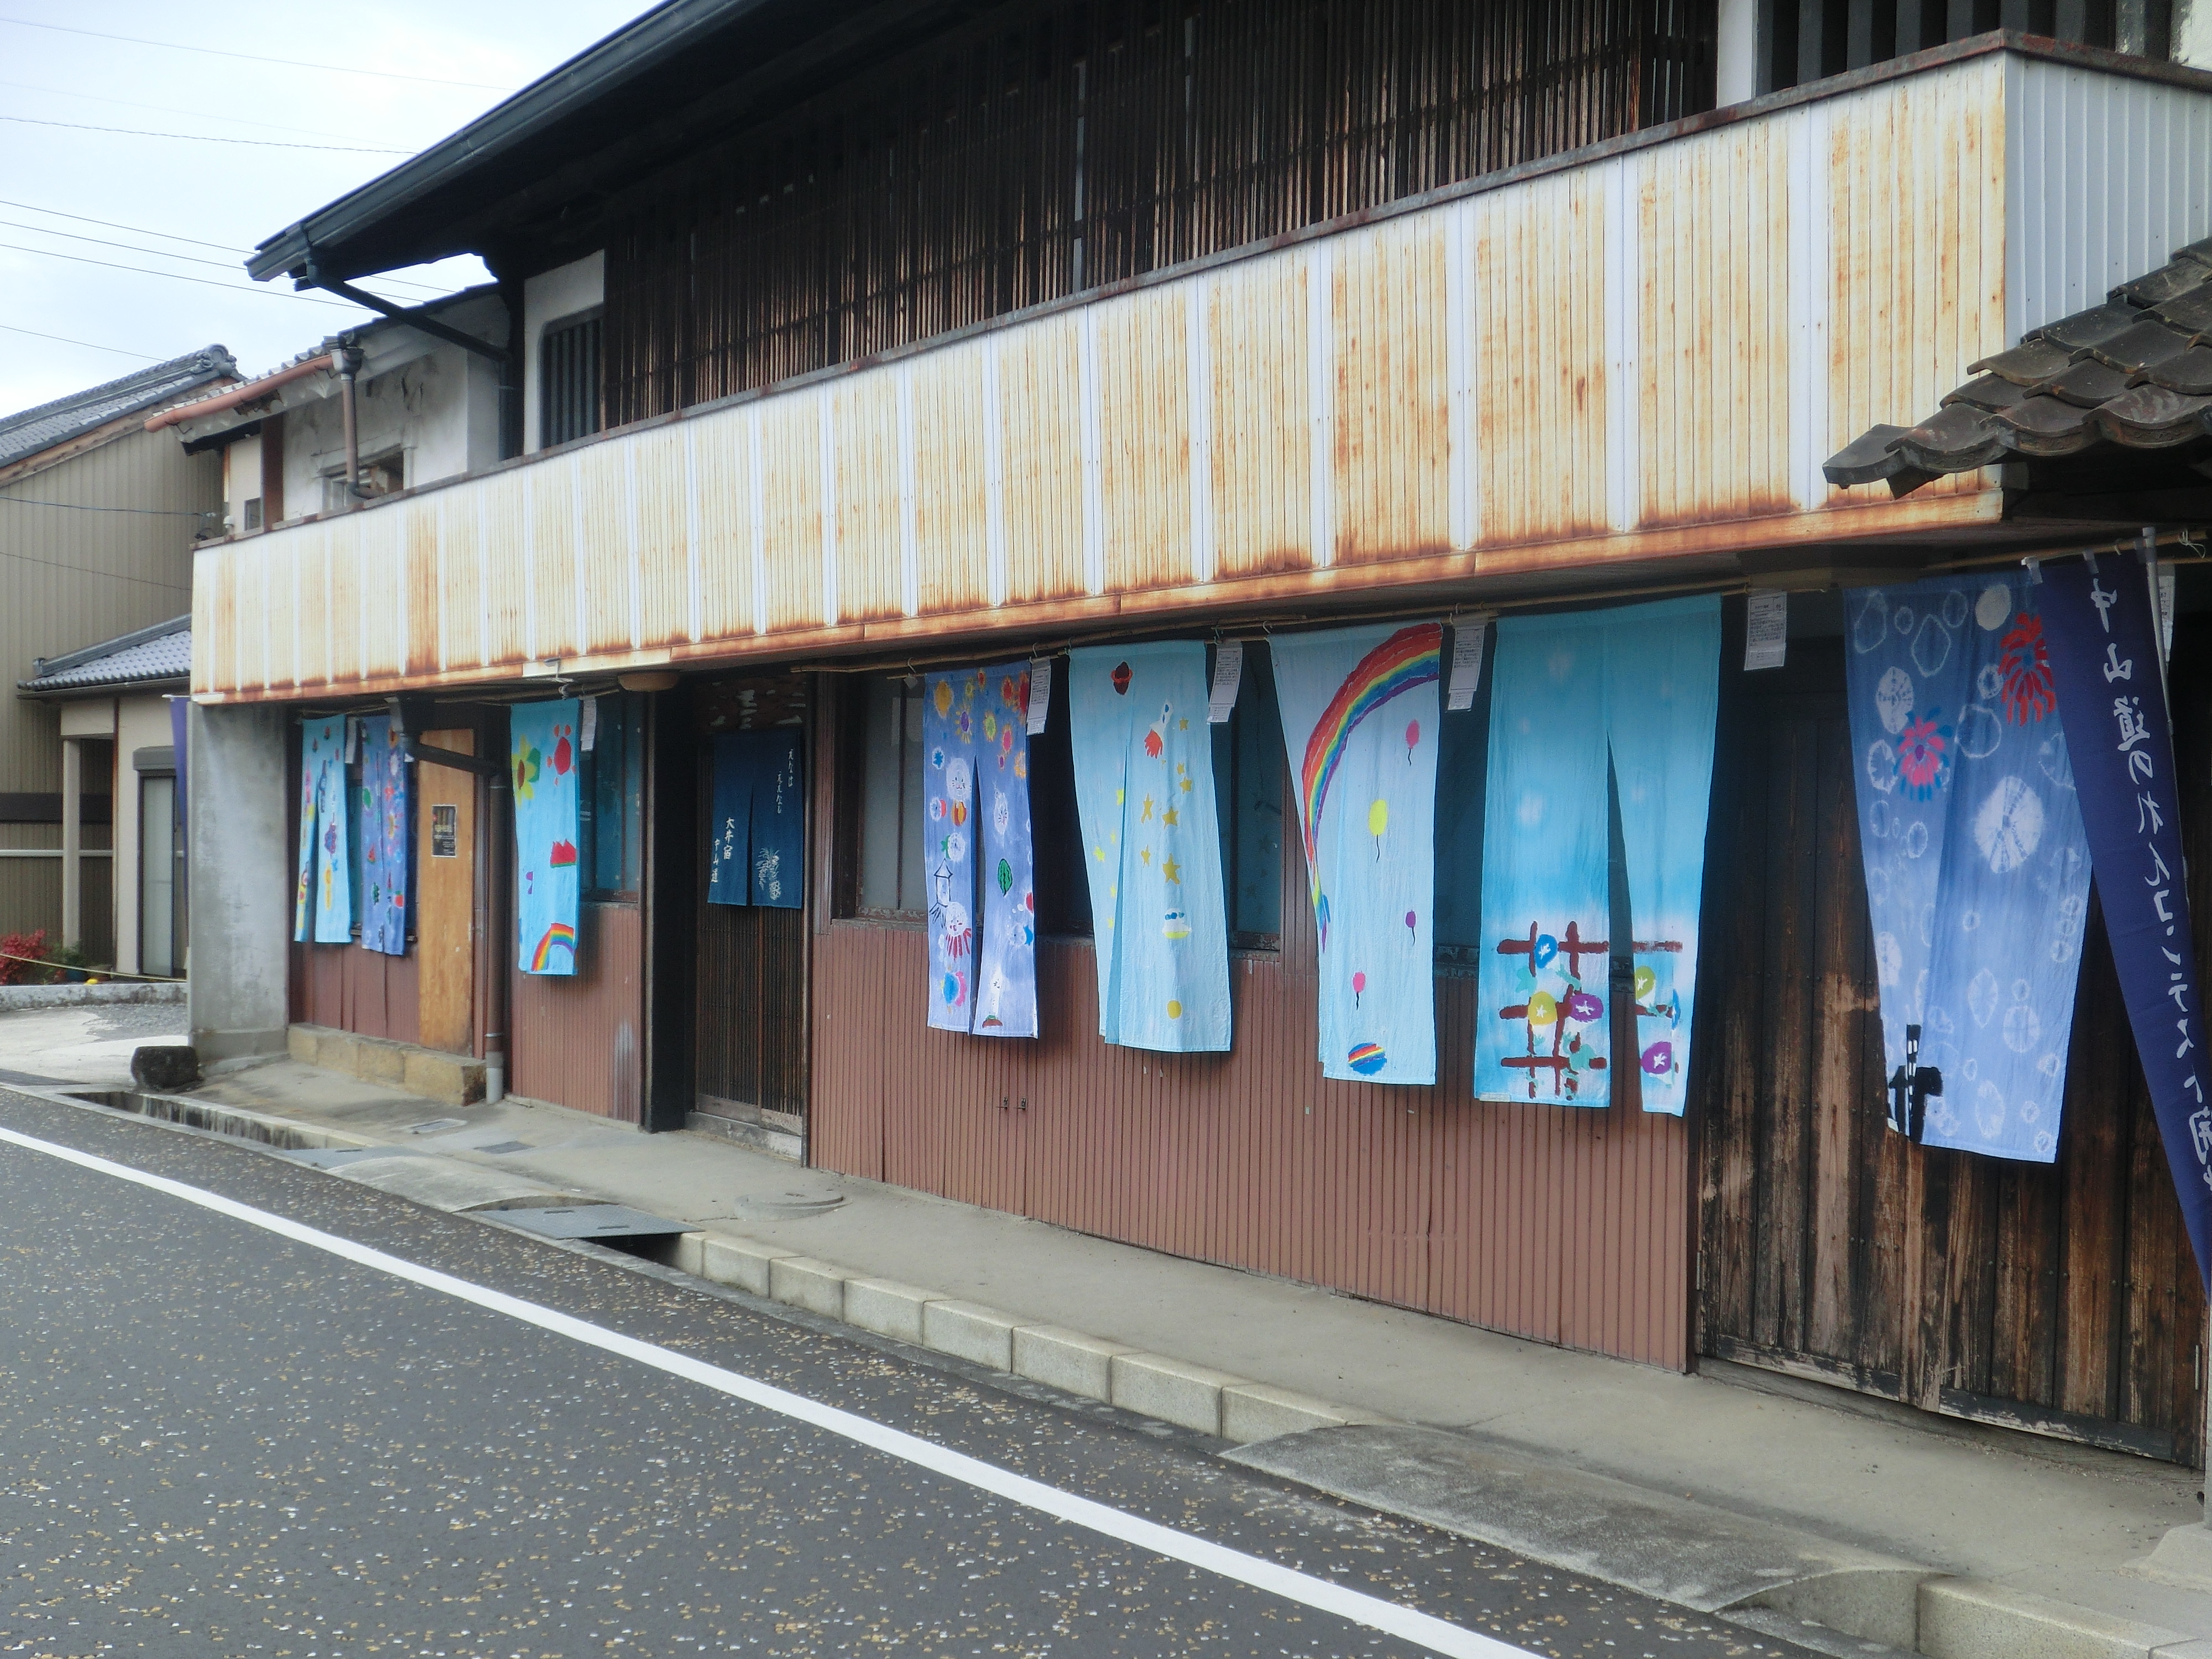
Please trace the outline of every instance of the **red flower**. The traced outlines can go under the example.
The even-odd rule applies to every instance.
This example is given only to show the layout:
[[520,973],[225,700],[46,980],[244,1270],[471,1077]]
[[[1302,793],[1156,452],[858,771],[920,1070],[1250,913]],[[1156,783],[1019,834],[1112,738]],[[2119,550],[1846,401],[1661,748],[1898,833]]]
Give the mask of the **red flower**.
[[1899,738],[1898,750],[1898,773],[1908,793],[1919,799],[1929,799],[1947,778],[1953,761],[1948,750],[1953,728],[1937,724],[1936,716],[1940,711],[1931,710],[1926,717],[1908,723]]
[[2056,707],[2051,661],[2039,616],[2024,613],[2004,637],[2000,665],[2003,677],[2002,699],[2008,719],[2016,725],[2042,720]]

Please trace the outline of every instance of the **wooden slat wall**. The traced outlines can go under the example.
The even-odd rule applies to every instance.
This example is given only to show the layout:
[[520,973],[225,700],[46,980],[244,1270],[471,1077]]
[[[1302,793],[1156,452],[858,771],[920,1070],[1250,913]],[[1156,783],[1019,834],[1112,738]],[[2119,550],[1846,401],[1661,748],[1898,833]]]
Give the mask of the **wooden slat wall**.
[[1510,0],[1480,6],[1437,0],[1019,0],[699,156],[643,193],[608,244],[606,319],[608,419],[618,424],[723,396],[1710,107],[1712,97],[1712,13],[1692,0]]
[[1041,1039],[990,1041],[929,1030],[925,1020],[926,939],[919,929],[864,921],[836,921],[815,941],[811,1158],[820,1164],[1176,1254],[1274,1273],[1553,1343],[1680,1370],[1688,1363],[1689,1151],[1685,1125],[1622,1103],[1605,1111],[1477,1103],[1470,1098],[1475,1002],[1472,976],[1437,981],[1442,1080],[1432,1089],[1327,1081],[1317,1064],[1314,939],[1299,870],[1287,872],[1282,951],[1233,959],[1235,1050],[1228,1055],[1167,1055],[1106,1045],[1097,1037],[1095,959],[1088,940],[1048,940],[1040,951]]
[[[2202,1402],[2194,1370],[2206,1312],[2098,914],[2088,922],[2058,1161],[2048,1167],[1912,1146],[1885,1128],[1883,1066],[1838,647],[1799,641],[1782,673],[1729,678],[1709,869],[1730,871],[1731,880],[1708,884],[1699,1041],[1709,1060],[1692,1082],[1700,1124],[1702,1352],[1817,1376],[1943,1412],[2021,1422],[2188,1462],[2201,1460]],[[2212,848],[2204,757],[2212,743],[2212,635],[2177,641],[2175,694],[2201,951],[2212,943],[2206,870]]]

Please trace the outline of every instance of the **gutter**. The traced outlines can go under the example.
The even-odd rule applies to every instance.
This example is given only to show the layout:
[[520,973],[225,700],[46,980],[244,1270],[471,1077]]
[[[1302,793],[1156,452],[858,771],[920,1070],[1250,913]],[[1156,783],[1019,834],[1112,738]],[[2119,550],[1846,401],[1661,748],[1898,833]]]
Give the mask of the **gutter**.
[[150,432],[198,417],[227,411],[306,376],[336,367],[334,355],[324,354],[237,386],[212,398],[169,407],[144,421],[144,429]]

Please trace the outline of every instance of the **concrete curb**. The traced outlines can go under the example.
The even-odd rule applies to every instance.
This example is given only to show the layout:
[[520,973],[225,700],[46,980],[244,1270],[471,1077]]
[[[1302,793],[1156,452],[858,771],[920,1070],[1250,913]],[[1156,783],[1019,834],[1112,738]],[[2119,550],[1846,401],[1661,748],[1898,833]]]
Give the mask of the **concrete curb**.
[[1331,1402],[1010,1313],[903,1282],[854,1273],[842,1267],[732,1234],[700,1231],[684,1234],[676,1243],[670,1264],[687,1273],[869,1331],[1239,1444],[1316,1428],[1386,1424],[1392,1420],[1353,1407]]
[[46,1009],[106,1005],[185,1005],[187,988],[183,982],[103,982],[95,984],[0,986],[0,1012]]

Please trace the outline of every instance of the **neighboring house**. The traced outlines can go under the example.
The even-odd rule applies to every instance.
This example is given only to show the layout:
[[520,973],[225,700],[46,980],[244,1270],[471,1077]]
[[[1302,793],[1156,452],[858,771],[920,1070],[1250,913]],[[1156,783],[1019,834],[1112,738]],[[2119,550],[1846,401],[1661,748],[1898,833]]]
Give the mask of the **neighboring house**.
[[[2139,1087],[2082,1022],[2057,1164],[2005,1164],[1889,1137],[1844,708],[1843,608],[1832,589],[2212,520],[2212,491],[2181,482],[2212,433],[2105,474],[1980,461],[1904,495],[1821,470],[1873,422],[1917,417],[1981,361],[2212,234],[2201,168],[2212,77],[2168,60],[2166,7],[2106,8],[2101,40],[1958,33],[1990,7],[1917,7],[1910,40],[1856,3],[1437,6],[1423,0],[1199,0],[1173,9],[1035,1],[957,22],[912,9],[674,0],[403,165],[268,240],[249,268],[327,286],[469,250],[487,258],[516,349],[500,463],[204,549],[195,569],[191,805],[201,934],[191,1026],[208,1058],[279,1051],[297,1021],[483,1055],[517,1092],[657,1128],[722,1132],[837,1170],[1677,1370],[1717,1357],[2194,1462],[2203,1301]],[[1558,952],[1627,1000],[1613,1052],[1638,1060],[1641,955],[1680,942],[1538,930],[1483,915],[1490,678],[1468,712],[1440,714],[1433,962],[1413,921],[1393,944],[1437,1010],[1437,1085],[1325,1079],[1317,1060],[1322,933],[1273,690],[1285,639],[1323,623],[1440,622],[1472,643],[1494,611],[1587,617],[1654,594],[1711,596],[1726,629],[1686,1114],[1645,1111],[1637,1066],[1617,1066],[1609,1107],[1470,1097],[1474,1034],[1510,1015],[1534,1044],[1568,999],[1478,1005],[1485,964]],[[929,670],[1067,659],[1067,647],[1244,640],[1244,686],[1213,745],[1234,1018],[1228,1053],[1164,1054],[1099,1037],[1102,964],[1065,689],[1029,745],[1042,1036],[992,1041],[931,1027],[947,916],[947,830],[930,820]],[[294,942],[304,735],[392,713],[419,744],[407,951]],[[707,902],[736,818],[714,799],[745,732],[804,741],[801,907]],[[584,810],[545,858],[580,885],[570,977],[556,920],[521,953],[507,759],[524,784],[574,766]],[[1786,669],[1744,672],[1748,589],[1796,591]],[[576,732],[518,743],[549,700],[589,696]],[[1581,684],[1544,719],[1586,739],[1595,691]],[[2085,950],[2084,1007],[2107,1006],[2109,961]],[[1192,936],[1179,907],[1146,920],[1158,938]]]
[[248,533],[286,520],[345,511],[349,467],[346,367],[353,368],[352,465],[357,503],[492,465],[501,458],[501,387],[507,317],[495,290],[480,287],[422,307],[422,318],[485,341],[487,352],[474,353],[403,323],[384,320],[348,331],[276,369],[204,398],[173,406],[144,422],[149,433],[173,427],[186,453],[221,453],[225,524],[232,533]]
[[[183,723],[173,707],[189,690],[191,640],[188,615],[37,663],[33,677],[18,683],[18,693],[54,707],[66,750],[95,745],[112,757],[110,857],[114,898],[113,966],[124,974],[182,978],[187,961],[186,891],[177,739]],[[64,794],[62,828],[64,884],[76,879],[82,831]]]
[[[189,602],[194,539],[221,528],[220,464],[215,457],[185,454],[173,440],[144,431],[146,415],[237,377],[228,351],[216,344],[0,421],[0,640],[10,680],[34,672],[33,661],[173,618]],[[110,962],[118,941],[110,884],[110,823],[119,769],[131,765],[110,737],[69,733],[70,710],[33,698],[0,702],[0,933],[44,930],[52,944],[79,944],[94,962]],[[65,819],[77,808],[82,850],[66,847]]]

